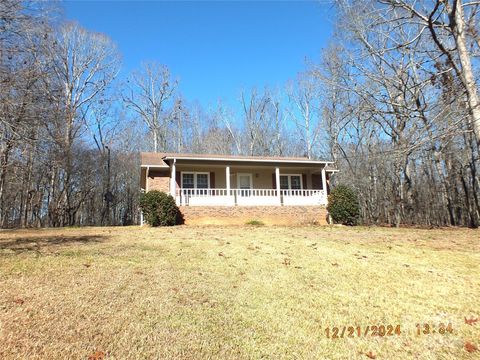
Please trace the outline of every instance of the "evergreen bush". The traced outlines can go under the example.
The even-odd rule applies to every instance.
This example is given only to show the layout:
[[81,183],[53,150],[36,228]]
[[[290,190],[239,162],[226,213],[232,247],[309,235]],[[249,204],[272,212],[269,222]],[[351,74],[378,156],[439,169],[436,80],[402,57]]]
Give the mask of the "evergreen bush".
[[173,197],[161,191],[154,190],[143,194],[140,199],[140,207],[143,213],[145,221],[152,226],[172,226],[181,223],[182,217],[179,209],[177,206]]
[[360,214],[359,202],[356,194],[353,189],[345,185],[337,185],[331,192],[328,197],[328,204],[327,209],[334,222],[337,223],[347,225],[357,225]]

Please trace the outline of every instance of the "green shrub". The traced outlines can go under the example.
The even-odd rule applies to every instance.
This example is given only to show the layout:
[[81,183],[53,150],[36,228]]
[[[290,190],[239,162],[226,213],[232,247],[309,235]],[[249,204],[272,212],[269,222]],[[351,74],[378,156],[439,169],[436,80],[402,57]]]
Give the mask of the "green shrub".
[[171,226],[182,223],[182,217],[173,197],[163,192],[154,190],[143,194],[140,199],[140,207],[143,213],[145,221],[152,226]]
[[334,222],[346,225],[356,225],[358,222],[360,214],[359,204],[358,199],[354,191],[350,187],[343,185],[338,185],[333,189],[328,197],[328,204],[327,209]]
[[246,221],[246,225],[262,226],[265,225],[262,221],[258,220],[251,220],[247,222]]

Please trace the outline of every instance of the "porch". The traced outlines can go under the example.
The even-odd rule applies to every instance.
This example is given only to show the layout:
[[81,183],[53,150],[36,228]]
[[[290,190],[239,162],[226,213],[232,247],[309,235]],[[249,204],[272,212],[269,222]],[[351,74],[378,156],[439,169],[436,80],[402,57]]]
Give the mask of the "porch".
[[327,174],[324,167],[319,168],[292,166],[272,166],[255,164],[243,165],[237,164],[233,166],[228,165],[222,166],[212,164],[207,166],[187,164],[172,164],[170,193],[175,197],[177,205],[182,206],[308,206],[327,205]]
[[214,189],[210,188],[182,188],[177,189],[176,200],[177,205],[182,206],[277,206],[281,205],[288,206],[300,206],[327,205],[327,196],[324,190],[300,189],[285,189],[281,190],[271,189],[234,189],[218,188]]

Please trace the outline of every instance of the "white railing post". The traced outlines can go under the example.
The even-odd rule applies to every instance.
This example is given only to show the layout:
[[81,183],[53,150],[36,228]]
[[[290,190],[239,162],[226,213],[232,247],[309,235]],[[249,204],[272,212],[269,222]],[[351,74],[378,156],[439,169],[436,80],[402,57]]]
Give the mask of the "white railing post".
[[226,166],[226,184],[227,196],[231,195],[230,194],[230,166]]

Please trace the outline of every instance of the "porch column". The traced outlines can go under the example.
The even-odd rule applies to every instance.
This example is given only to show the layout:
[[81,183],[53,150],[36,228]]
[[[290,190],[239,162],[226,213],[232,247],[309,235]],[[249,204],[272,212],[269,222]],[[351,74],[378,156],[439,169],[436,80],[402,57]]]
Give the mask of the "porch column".
[[276,187],[277,194],[279,205],[281,205],[281,201],[280,186],[280,171],[279,167],[276,167],[275,169]]
[[230,166],[226,166],[226,184],[227,196],[230,196]]
[[326,175],[325,166],[326,166],[325,164],[323,168],[322,166],[321,174],[322,182],[322,188],[324,191],[324,200],[326,204],[327,198],[327,190]]
[[175,198],[176,198],[176,161],[174,158],[172,163],[171,170],[171,176],[170,191],[171,195]]

